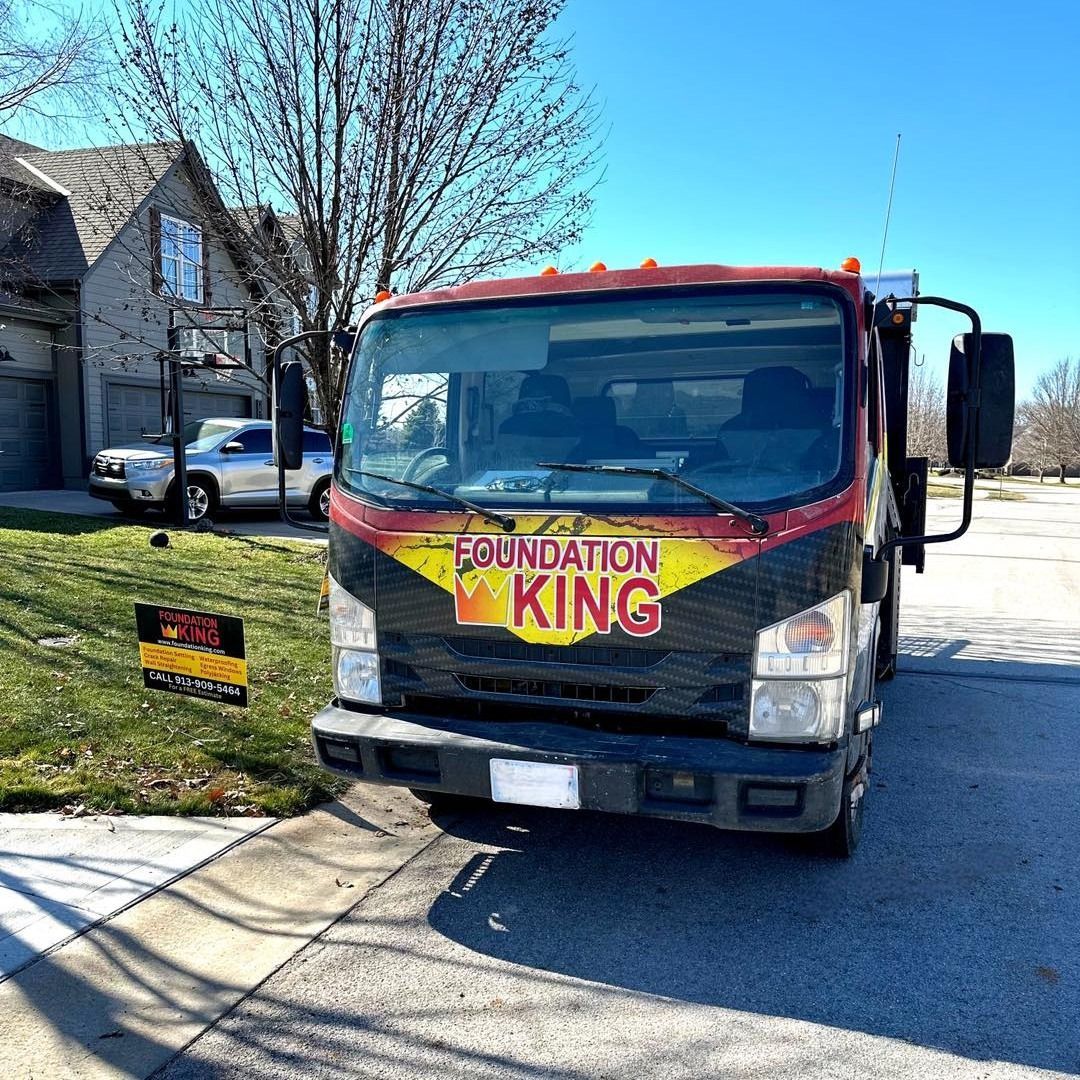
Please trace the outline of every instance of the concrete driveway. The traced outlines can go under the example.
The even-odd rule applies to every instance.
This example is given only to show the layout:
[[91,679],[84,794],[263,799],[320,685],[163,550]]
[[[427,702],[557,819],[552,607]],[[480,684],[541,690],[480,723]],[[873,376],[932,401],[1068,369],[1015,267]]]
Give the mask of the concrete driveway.
[[[0,506],[103,518],[114,521],[118,524],[136,524],[167,529],[171,527],[163,514],[151,512],[140,518],[127,517],[108,503],[92,497],[84,490],[53,490],[0,493]],[[241,535],[270,537],[325,542],[325,538],[308,531],[291,527],[281,522],[274,510],[246,511],[224,511],[215,522],[216,529]],[[294,513],[301,521],[311,521],[306,512],[299,510]]]
[[[905,574],[902,674],[882,691],[887,715],[876,744],[866,835],[853,862],[824,861],[790,841],[612,817],[487,807],[439,822],[444,833],[163,1070],[164,1077],[496,1077],[520,1080],[643,1077],[1062,1077],[1080,1072],[1080,786],[1080,500],[1066,496],[1021,503],[978,503],[976,525],[963,541],[930,551],[926,575]],[[943,528],[960,508],[955,501],[934,500],[930,525]]]

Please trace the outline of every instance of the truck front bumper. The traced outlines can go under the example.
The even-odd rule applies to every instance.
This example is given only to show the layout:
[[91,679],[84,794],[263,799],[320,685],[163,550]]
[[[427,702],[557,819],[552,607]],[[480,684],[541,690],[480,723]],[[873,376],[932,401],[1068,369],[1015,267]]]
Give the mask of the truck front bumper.
[[491,797],[490,762],[494,757],[577,765],[582,809],[704,822],[727,829],[812,833],[826,828],[838,817],[846,756],[845,749],[801,749],[749,746],[726,739],[610,734],[554,723],[462,721],[412,714],[407,717],[358,712],[330,704],[312,720],[312,735],[321,766],[360,781],[487,798]]

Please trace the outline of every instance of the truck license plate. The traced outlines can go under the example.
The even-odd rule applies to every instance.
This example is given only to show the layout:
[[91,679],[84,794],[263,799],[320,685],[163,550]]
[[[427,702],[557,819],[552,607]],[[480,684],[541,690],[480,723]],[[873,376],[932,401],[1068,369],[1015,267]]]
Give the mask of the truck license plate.
[[577,766],[526,761],[514,759],[490,759],[490,773],[492,800],[498,802],[558,808],[580,808]]

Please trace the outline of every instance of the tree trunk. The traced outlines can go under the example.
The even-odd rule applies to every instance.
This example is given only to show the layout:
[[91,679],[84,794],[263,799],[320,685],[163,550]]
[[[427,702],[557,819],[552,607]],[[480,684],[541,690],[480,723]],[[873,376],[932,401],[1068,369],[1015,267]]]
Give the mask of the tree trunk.
[[1059,482],[1064,485],[1066,482],[1065,473],[1066,475],[1066,465],[1062,463],[1059,467]]

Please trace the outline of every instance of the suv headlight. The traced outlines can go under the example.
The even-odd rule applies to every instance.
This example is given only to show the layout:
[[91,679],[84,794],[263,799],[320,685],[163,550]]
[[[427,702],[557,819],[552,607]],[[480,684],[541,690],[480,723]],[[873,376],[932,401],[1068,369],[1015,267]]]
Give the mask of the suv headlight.
[[173,465],[173,458],[149,458],[145,459],[129,459],[126,463],[126,470],[131,471],[159,471],[166,468],[171,468]]
[[376,640],[375,613],[330,577],[329,605],[328,603],[335,691],[341,699],[366,704],[381,705],[380,664]]
[[749,731],[751,738],[781,741],[830,741],[842,733],[845,715],[851,600],[849,592],[844,591],[823,603],[759,631],[755,643]]

